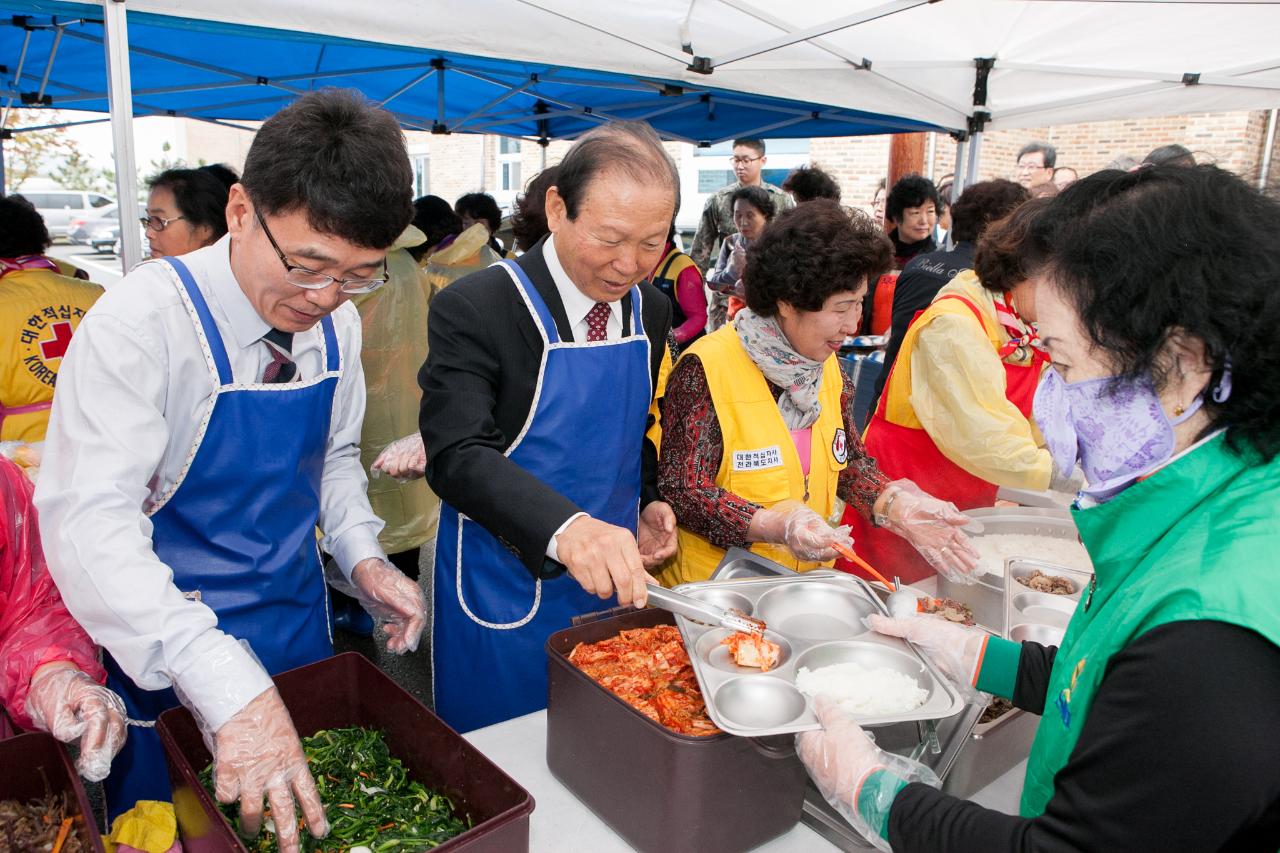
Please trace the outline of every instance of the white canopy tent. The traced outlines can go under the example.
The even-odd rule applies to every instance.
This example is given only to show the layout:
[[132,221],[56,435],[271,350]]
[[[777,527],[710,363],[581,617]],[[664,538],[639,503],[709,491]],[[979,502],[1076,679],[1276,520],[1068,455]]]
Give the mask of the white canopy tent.
[[[130,10],[457,51],[474,55],[539,61],[692,83],[910,118],[959,131],[980,115],[990,129],[1206,111],[1270,108],[1280,104],[1280,3],[1266,0],[799,0],[646,0],[639,2],[568,0],[435,0],[429,4],[391,0],[374,4],[355,4],[342,0],[222,0],[216,4],[194,4],[180,0],[128,0]],[[985,104],[973,104],[983,66],[986,59]]]
[[639,2],[568,0],[437,0],[426,6],[408,1],[353,5],[345,0],[228,0],[196,10],[182,0],[129,0],[129,9],[407,45],[446,48],[475,55],[550,62],[824,104],[916,120],[952,130],[960,144],[956,166],[971,181],[976,177],[983,130],[1208,111],[1276,108],[1280,101],[1280,3],[1264,0],[709,0],[646,0]]
[[[119,66],[127,31],[120,20],[123,9],[225,25],[269,28],[331,39],[347,39],[625,74],[640,79],[754,94],[910,120],[952,131],[960,144],[956,170],[974,178],[983,130],[1194,112],[1280,108],[1280,3],[1257,0],[798,0],[434,0],[430,3],[401,0],[354,4],[346,0],[219,0],[217,4],[172,0],[91,0],[104,7],[117,142],[129,138],[127,100],[118,90],[128,86],[128,70]],[[766,131],[819,118],[818,112],[780,116]],[[253,57],[235,57],[240,66],[253,65]],[[431,77],[426,72],[396,95]],[[120,199],[132,197],[122,185]]]

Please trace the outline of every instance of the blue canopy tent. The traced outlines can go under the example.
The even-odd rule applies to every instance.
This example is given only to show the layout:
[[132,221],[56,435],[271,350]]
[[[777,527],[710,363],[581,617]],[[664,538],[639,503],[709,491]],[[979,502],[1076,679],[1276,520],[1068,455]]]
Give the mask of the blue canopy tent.
[[[937,129],[927,122],[643,76],[463,54],[442,48],[375,43],[333,36],[130,11],[125,29],[123,3],[97,5],[39,0],[0,0],[0,100],[6,119],[10,106],[111,112],[115,124],[119,199],[127,205],[135,196],[131,144],[131,114],[178,116],[221,123],[264,119],[306,91],[323,86],[353,87],[394,113],[406,129],[445,133],[489,133],[547,141],[574,137],[601,122],[613,119],[643,119],[666,138],[708,146],[742,136],[801,137],[869,134]],[[128,63],[112,62],[111,53],[127,43]],[[8,128],[10,134],[51,125]]]

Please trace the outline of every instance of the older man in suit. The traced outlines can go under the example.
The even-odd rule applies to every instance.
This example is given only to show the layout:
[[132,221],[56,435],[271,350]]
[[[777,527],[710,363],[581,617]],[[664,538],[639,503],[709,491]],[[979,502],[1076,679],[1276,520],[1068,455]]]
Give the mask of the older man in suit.
[[656,498],[656,452],[645,436],[672,319],[669,301],[643,279],[659,259],[678,200],[678,174],[656,135],[645,124],[619,123],[597,128],[580,139],[561,162],[556,183],[545,195],[551,233],[524,255],[463,279],[435,296],[429,332],[429,355],[420,376],[423,392],[420,426],[428,453],[427,478],[443,502],[434,572],[433,675],[436,711],[463,732],[539,709],[546,703],[546,665],[542,649],[547,637],[616,593],[619,603],[644,606],[648,571],[675,552],[675,520],[670,507]]

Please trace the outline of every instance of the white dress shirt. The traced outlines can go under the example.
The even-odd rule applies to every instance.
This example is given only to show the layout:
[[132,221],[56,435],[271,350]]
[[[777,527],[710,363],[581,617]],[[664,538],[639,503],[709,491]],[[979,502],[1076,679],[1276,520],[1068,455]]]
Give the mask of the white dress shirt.
[[[596,301],[582,292],[569,277],[558,258],[554,243],[554,235],[550,235],[544,244],[543,254],[569,320],[574,342],[587,342],[588,333],[587,314],[594,308]],[[606,340],[617,340],[621,338],[623,328],[621,310],[621,300],[610,303],[610,314],[606,328]]]
[[[586,342],[588,335],[587,316],[597,302],[585,294],[573,283],[559,260],[554,243],[554,235],[550,235],[543,245],[543,254],[567,315],[575,342]],[[619,340],[622,335],[621,299],[610,303],[610,315],[606,325],[606,340]],[[547,557],[558,562],[558,538],[571,523],[588,513],[580,512],[571,516],[558,528],[549,541],[546,551]]]
[[[141,688],[179,687],[195,710],[215,729],[272,684],[260,664],[231,636],[219,630],[215,613],[203,603],[186,598],[152,548],[150,511],[175,487],[211,402],[216,384],[173,275],[163,262],[141,264],[105,293],[84,317],[62,363],[35,500],[49,569],[71,613]],[[365,404],[365,386],[360,362],[361,326],[357,310],[348,302],[332,314],[342,357],[342,374],[336,385],[321,491],[320,526],[325,534],[321,544],[347,576],[361,559],[385,556],[376,539],[383,525],[370,508],[358,447]],[[252,306],[231,272],[229,236],[183,258],[205,299],[224,342],[235,383],[258,383],[272,355],[260,339],[270,328]],[[293,337],[292,357],[303,380],[324,372],[321,324]],[[246,448],[259,448],[267,436],[245,436]]]

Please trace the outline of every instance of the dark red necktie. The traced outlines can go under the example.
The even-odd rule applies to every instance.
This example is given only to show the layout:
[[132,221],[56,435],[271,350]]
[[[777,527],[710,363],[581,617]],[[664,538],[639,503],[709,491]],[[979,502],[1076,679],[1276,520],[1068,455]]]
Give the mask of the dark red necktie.
[[597,302],[586,316],[588,342],[603,341],[607,339],[607,327],[611,312],[611,305],[606,302]]
[[293,380],[297,372],[297,367],[290,357],[291,353],[292,335],[272,328],[262,339],[273,359],[264,369],[262,380],[262,384],[273,384],[286,383]]

